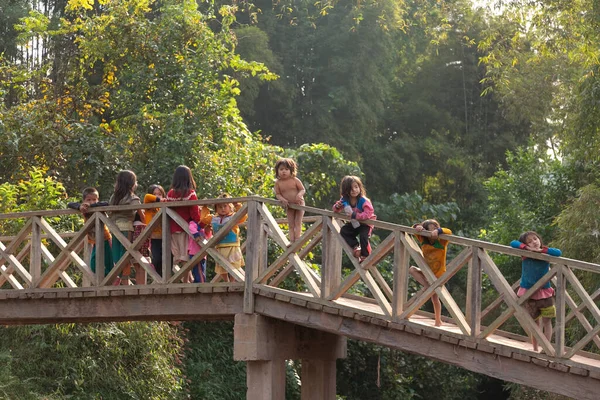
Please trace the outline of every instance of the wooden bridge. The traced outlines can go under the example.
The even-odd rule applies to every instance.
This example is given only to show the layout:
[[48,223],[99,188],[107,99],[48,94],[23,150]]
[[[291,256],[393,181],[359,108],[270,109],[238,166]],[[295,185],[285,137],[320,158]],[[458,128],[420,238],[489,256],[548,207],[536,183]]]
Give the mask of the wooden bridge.
[[[302,359],[302,399],[335,399],[335,359],[345,357],[346,337],[376,343],[463,367],[472,371],[581,399],[594,399],[600,391],[600,310],[596,304],[600,289],[586,287],[600,271],[600,265],[513,249],[502,245],[449,235],[440,235],[451,242],[447,272],[436,281],[412,235],[417,232],[409,227],[372,220],[381,241],[375,244],[371,255],[360,264],[340,235],[341,215],[309,207],[295,207],[306,210],[305,230],[300,240],[290,244],[271,212],[279,202],[259,197],[97,208],[79,230],[66,232],[64,218],[75,211],[66,210],[0,214],[0,286],[0,324],[19,324],[136,320],[194,320],[235,319],[234,359],[247,361],[248,399],[284,399],[285,359]],[[244,203],[233,219],[220,231],[185,265],[171,266],[169,224],[171,218],[189,232],[187,225],[174,210],[176,206],[233,201]],[[525,256],[550,261],[552,270],[520,299],[514,294],[518,283],[507,282],[494,260]],[[553,341],[548,341],[521,304],[550,279],[556,289],[557,316]],[[89,266],[86,233],[94,231],[97,238],[103,237],[104,224],[128,249],[107,277],[101,267],[94,274]],[[128,208],[159,208],[157,213],[141,236],[131,244],[104,212]],[[244,214],[248,215],[245,231],[245,270],[234,270],[213,247]],[[181,278],[205,255],[222,263],[237,282],[229,283],[181,284]],[[161,226],[163,234],[163,272],[159,275],[138,250],[154,228]],[[112,286],[111,282],[131,260],[143,267],[148,277],[146,285]],[[445,306],[444,325],[435,328],[432,314],[420,310],[435,291]],[[425,290],[409,291],[409,265],[420,267],[432,285]],[[543,352],[533,352],[528,335],[535,336]],[[96,265],[103,266],[103,246],[97,246]],[[579,334],[565,335],[565,327],[572,325]]]

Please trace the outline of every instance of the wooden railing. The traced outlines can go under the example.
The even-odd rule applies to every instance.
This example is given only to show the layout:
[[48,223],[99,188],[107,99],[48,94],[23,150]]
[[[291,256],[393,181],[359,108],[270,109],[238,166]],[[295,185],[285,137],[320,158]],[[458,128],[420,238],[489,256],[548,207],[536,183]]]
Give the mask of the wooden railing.
[[[256,292],[262,290],[280,292],[284,286],[312,301],[363,310],[367,314],[398,323],[431,314],[420,310],[435,292],[447,310],[442,329],[452,330],[459,336],[481,344],[498,336],[526,343],[529,339],[518,332],[503,330],[503,325],[511,325],[536,338],[543,352],[556,359],[569,359],[576,356],[600,359],[589,350],[599,351],[600,311],[595,302],[600,295],[600,288],[590,293],[578,276],[600,274],[600,265],[565,258],[549,256],[453,235],[439,235],[451,243],[458,253],[448,261],[446,272],[438,280],[428,266],[413,236],[417,232],[409,227],[381,221],[370,221],[381,239],[361,264],[339,233],[344,216],[312,207],[291,206],[306,211],[303,236],[292,244],[280,226],[286,222],[274,218],[269,207],[279,207],[278,201],[257,197],[216,199],[174,203],[156,203],[139,206],[105,207],[92,210],[92,215],[77,232],[58,232],[47,219],[77,212],[69,210],[37,211],[0,215],[0,223],[10,219],[24,221],[21,230],[12,236],[0,231],[0,290],[41,290],[60,287],[73,288],[81,286],[99,287],[110,285],[129,263],[138,263],[147,274],[149,285],[177,284],[205,255],[217,261],[239,282],[245,282],[244,312],[253,312]],[[169,223],[172,219],[189,234],[188,224],[176,213],[176,207],[194,204],[211,205],[221,202],[239,202],[243,204],[232,220],[218,232],[186,263],[175,268],[171,265]],[[520,298],[515,293],[518,282],[511,284],[506,279],[489,253],[546,260],[551,263],[551,270]],[[538,288],[552,280],[556,289],[556,316],[554,342],[548,340],[522,305]],[[92,272],[85,252],[88,232],[94,232],[96,238],[103,238],[104,225],[125,246],[126,252],[106,277],[102,267]],[[159,210],[141,235],[132,244],[105,214],[111,210],[154,208]],[[244,215],[249,215],[245,225],[245,270],[234,269],[214,247]],[[140,248],[156,227],[162,227],[163,273],[157,273],[149,260],[141,255]],[[411,264],[420,267],[431,286],[409,294],[409,268]],[[497,297],[482,303],[482,284],[485,280],[497,291]],[[567,339],[565,329],[568,324],[579,324],[583,335]],[[104,246],[96,246],[96,265],[104,266]],[[453,296],[447,287],[462,295]]]

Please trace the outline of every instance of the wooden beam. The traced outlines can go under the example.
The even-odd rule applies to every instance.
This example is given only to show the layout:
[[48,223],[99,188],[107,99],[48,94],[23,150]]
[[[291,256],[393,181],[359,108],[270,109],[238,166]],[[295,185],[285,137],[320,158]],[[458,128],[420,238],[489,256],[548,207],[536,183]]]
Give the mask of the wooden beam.
[[[483,267],[493,284],[499,292],[504,293],[507,304],[513,309],[515,316],[523,328],[525,328],[530,334],[536,338],[537,343],[541,346],[545,353],[551,356],[555,354],[554,349],[552,345],[542,332],[540,328],[531,317],[520,305],[519,300],[504,277],[503,277],[498,268],[490,257],[483,249],[478,252]],[[489,329],[489,327],[479,336],[483,338]],[[538,283],[543,282],[543,277]],[[533,286],[530,290],[533,294]],[[525,301],[524,296],[520,300]]]
[[478,248],[472,247],[471,248],[472,257],[469,264],[467,306],[466,304],[467,314],[467,319],[469,322],[471,330],[471,336],[476,336],[480,333],[481,325],[481,311],[482,289],[482,270],[478,254]]
[[[293,253],[289,255],[289,259],[313,296],[320,297],[320,285],[314,278],[312,274],[308,271],[309,267],[299,258],[297,254]],[[290,245],[289,241],[267,208],[265,204],[258,208],[258,209],[265,223],[269,226],[271,235],[270,236],[284,249]]]
[[400,316],[404,310],[404,306],[407,300],[408,292],[409,263],[410,257],[408,251],[401,239],[402,232],[398,230],[393,232],[394,240],[394,254],[393,287],[392,312],[392,319],[398,321]]
[[[470,328],[460,308],[454,300],[451,295],[445,287],[436,285],[436,293],[450,314],[457,325],[465,335],[470,335]],[[419,247],[409,235],[405,233],[401,238],[401,239],[413,259],[421,269],[425,277],[430,285],[438,279],[432,271],[425,260]],[[447,267],[447,272],[450,265],[449,263]],[[463,261],[464,262],[468,261],[468,258]]]

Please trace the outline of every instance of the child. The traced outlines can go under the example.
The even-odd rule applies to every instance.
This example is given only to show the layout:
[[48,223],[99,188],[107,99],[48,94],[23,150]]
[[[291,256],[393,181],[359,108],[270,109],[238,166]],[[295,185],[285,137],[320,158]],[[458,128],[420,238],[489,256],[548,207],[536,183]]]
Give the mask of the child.
[[[199,224],[194,221],[189,221],[189,228],[192,235],[189,237],[188,244],[188,253],[190,259],[201,250],[201,248],[206,242],[207,236],[204,229]],[[206,256],[204,256],[197,265],[192,268],[193,283],[206,283]]]
[[[342,180],[340,186],[341,199],[336,202],[333,207],[333,211],[340,213],[344,212],[350,218],[359,222],[358,226],[354,226],[351,221],[347,223],[341,228],[340,233],[349,246],[353,248],[353,255],[358,258],[360,263],[371,254],[371,248],[369,240],[373,227],[370,225],[360,223],[360,221],[371,220],[375,220],[376,218],[372,204],[366,196],[366,191],[359,177],[353,176],[345,176]],[[355,237],[359,235],[359,240]]]
[[[141,205],[140,198],[134,194],[137,187],[137,179],[134,172],[127,170],[123,170],[118,173],[114,188],[114,192],[109,201],[109,205]],[[132,210],[114,211],[110,212],[110,218],[117,226],[123,235],[131,241],[132,239],[134,228],[133,224],[135,215],[138,214],[143,221],[145,219],[144,210]],[[113,242],[112,250],[113,260],[119,261],[126,252],[126,249],[120,241],[116,238]],[[118,277],[116,284],[120,281],[121,284],[130,285],[129,277],[131,270],[129,262],[122,271],[120,279]]]
[[[152,263],[159,276],[162,276],[162,228],[159,226],[152,231],[150,242],[150,250]],[[159,185],[153,184],[148,189],[147,193],[144,198],[144,203],[150,203],[166,201],[166,193],[163,187]],[[158,209],[145,209],[145,223],[148,224],[154,217],[158,211]]]
[[[67,204],[68,208],[76,209],[82,212],[85,222],[89,219],[91,215],[88,211],[90,207],[97,207],[108,206],[108,202],[99,202],[99,194],[96,188],[92,187],[88,187],[83,190],[81,203],[77,202],[71,202]],[[112,236],[107,226],[104,224],[104,270],[105,276],[110,272],[114,265],[111,252]],[[90,264],[91,271],[95,273],[96,248],[95,235],[95,230],[93,229],[87,233],[88,243],[92,245]]]
[[[551,341],[553,330],[551,319],[556,316],[556,311],[554,299],[554,289],[551,287],[550,282],[546,282],[543,286],[534,293],[526,302],[523,306],[526,310],[542,329],[545,337]],[[549,262],[530,258],[522,257],[522,272],[520,284],[517,295],[521,296],[549,271]],[[558,257],[562,254],[560,250],[555,248],[549,248],[543,245],[541,237],[535,231],[529,231],[522,234],[519,239],[511,242],[511,247],[542,253]],[[532,335],[532,342],[534,351],[538,351],[538,345],[536,340]]]
[[[419,235],[417,237],[420,246],[425,260],[437,279],[446,272],[446,259],[448,240],[438,238],[439,234],[443,234],[452,235],[452,230],[445,228],[441,228],[439,222],[433,219],[428,219],[419,224],[412,225],[419,232],[424,230],[431,233],[431,237],[427,237]],[[435,326],[438,327],[442,325],[441,316],[441,303],[437,294],[435,292],[431,298],[434,310]],[[410,266],[409,271],[413,278],[426,288],[430,286],[422,270],[414,266]]]
[[[189,201],[198,199],[195,191],[196,185],[190,169],[186,165],[181,165],[176,168],[172,181],[171,187],[167,195],[167,201]],[[188,238],[182,227],[178,225],[175,221],[170,220],[171,244],[171,248],[174,263],[180,262],[184,264],[189,260],[188,251]],[[198,205],[192,205],[190,206],[178,207],[174,210],[188,223],[192,221],[200,223],[200,214]],[[191,271],[183,277],[183,283],[191,283],[194,279]]]
[[292,242],[296,241],[301,236],[302,228],[302,219],[304,214],[304,210],[298,210],[287,207],[291,204],[305,205],[304,199],[305,189],[301,181],[296,176],[297,170],[297,166],[294,160],[290,158],[280,158],[275,165],[275,175],[276,179],[274,188],[277,200],[280,200],[287,214],[289,228],[290,240]]
[[[220,242],[216,245],[216,249],[234,268],[239,269],[245,265],[244,259],[241,250],[241,246],[239,234],[240,230],[237,223]],[[214,235],[226,224],[230,221],[236,211],[241,208],[241,204],[225,203],[220,203],[215,205],[215,209],[216,215],[211,215],[207,207],[204,206],[202,212],[202,223],[205,225],[211,225]],[[229,275],[226,269],[217,261],[215,267],[215,273],[220,275],[225,282],[234,282],[233,277]],[[238,223],[244,223],[247,219],[247,214],[240,219]],[[217,198],[230,198],[230,195],[224,193]]]

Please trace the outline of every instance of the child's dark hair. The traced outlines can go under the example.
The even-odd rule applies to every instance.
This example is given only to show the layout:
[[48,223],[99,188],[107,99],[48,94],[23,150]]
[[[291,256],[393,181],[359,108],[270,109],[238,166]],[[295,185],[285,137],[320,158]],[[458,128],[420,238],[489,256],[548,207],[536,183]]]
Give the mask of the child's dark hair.
[[[216,198],[218,199],[222,199],[231,198],[231,196],[227,193],[222,193]],[[220,204],[229,204],[230,210],[233,211],[234,211],[234,207],[233,203],[217,203]],[[214,207],[215,213],[217,209],[217,204],[215,204]]]
[[164,189],[161,185],[155,184],[153,184],[149,186],[147,192],[149,194],[154,194],[154,192],[157,188],[161,192],[161,196],[164,198],[166,198],[166,193]]
[[539,240],[540,242],[540,246],[543,246],[543,241],[541,237],[537,232],[533,231],[528,231],[521,234],[518,240],[522,243],[526,244],[527,240],[528,237],[532,235],[536,236]]
[[350,199],[350,193],[352,189],[352,185],[355,181],[358,184],[360,191],[359,197],[366,197],[366,191],[362,182],[360,178],[356,176],[352,176],[348,175],[343,177],[340,184],[340,196]]
[[439,228],[441,227],[438,221],[434,219],[427,219],[421,223],[421,226],[425,229],[423,230],[428,230],[428,226],[433,225],[437,228]]
[[97,189],[94,187],[88,187],[84,189],[82,193],[82,201],[85,201],[85,199],[88,195],[93,194],[94,194],[98,197],[99,197],[99,193]]
[[119,172],[117,176],[116,181],[114,188],[114,193],[111,200],[111,205],[118,205],[121,200],[132,194],[135,190],[137,186],[137,180],[136,176],[134,172],[129,170],[124,170]]
[[175,197],[183,197],[187,195],[190,191],[196,189],[196,184],[192,175],[190,168],[184,165],[179,165],[176,169],[174,173],[172,181],[171,188],[174,192]]
[[275,169],[275,176],[277,180],[278,178],[278,171],[280,167],[282,165],[289,169],[292,177],[295,177],[297,173],[297,165],[295,161],[293,159],[289,158],[281,158],[276,162]]

